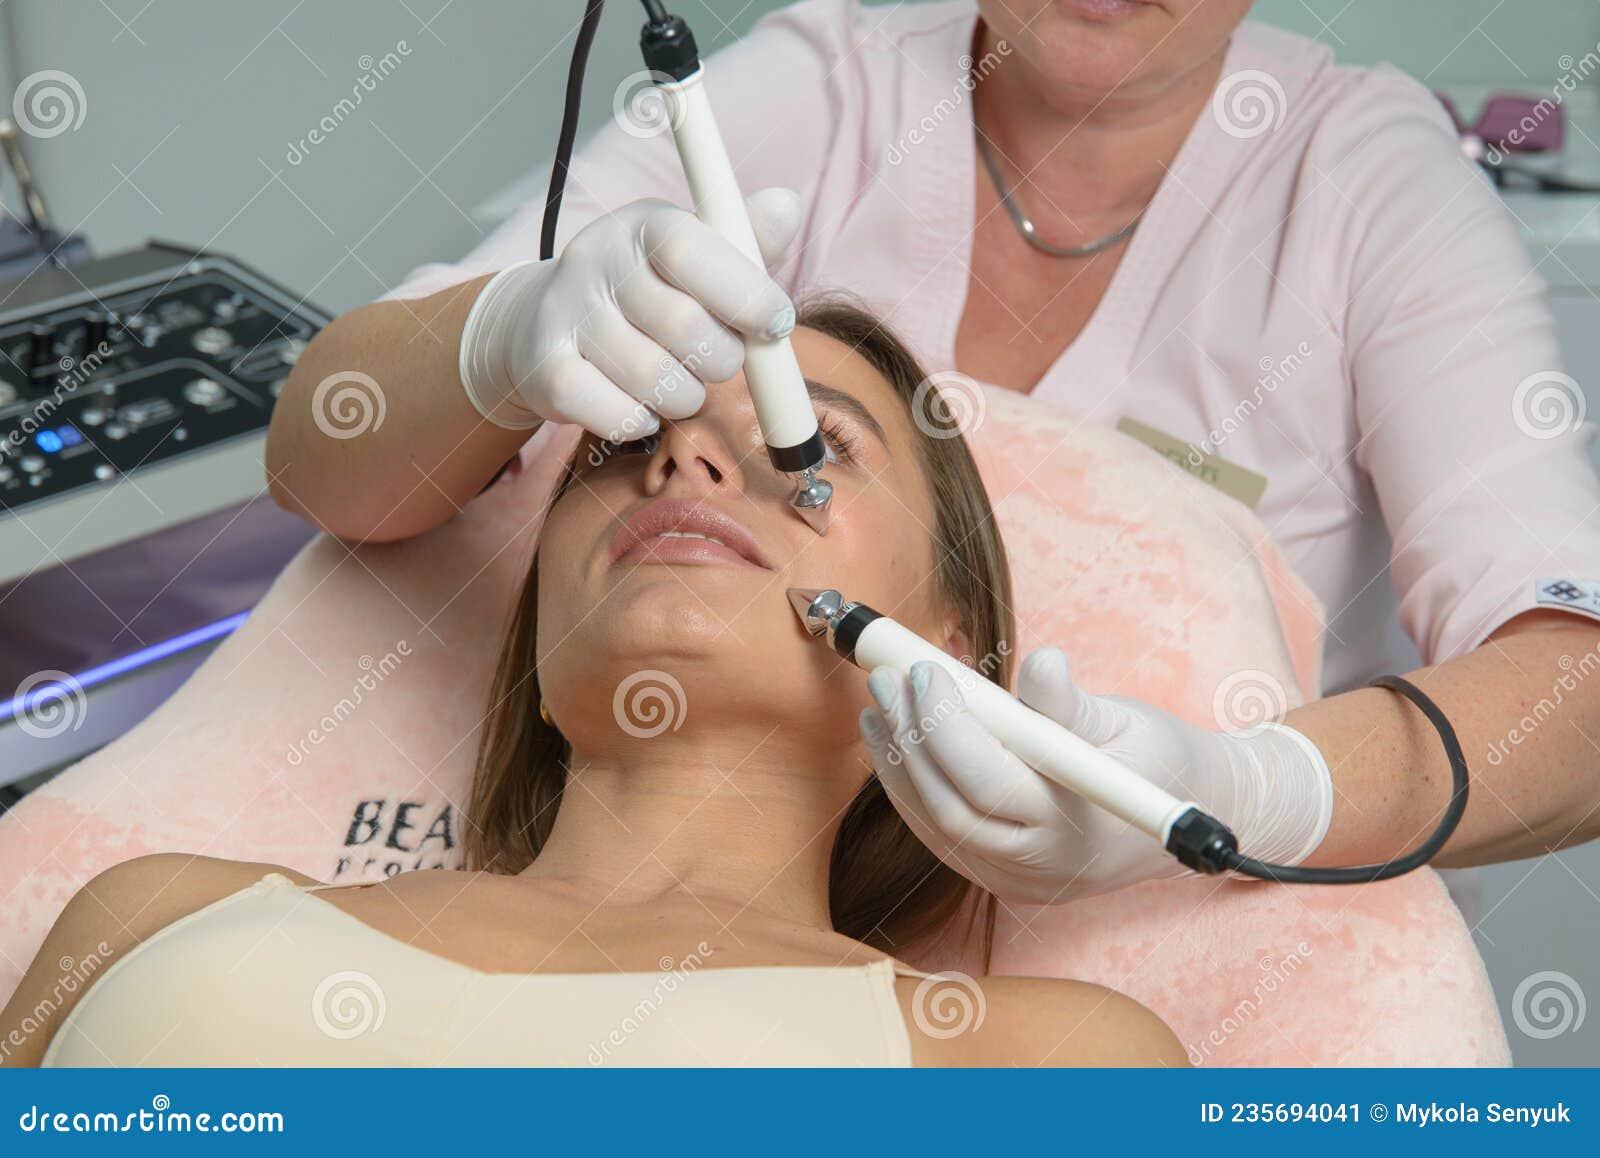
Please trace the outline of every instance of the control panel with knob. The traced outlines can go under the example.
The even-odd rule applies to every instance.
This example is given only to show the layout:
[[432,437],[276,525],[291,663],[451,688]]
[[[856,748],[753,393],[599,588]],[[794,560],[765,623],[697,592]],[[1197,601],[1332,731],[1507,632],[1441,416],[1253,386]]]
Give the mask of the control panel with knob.
[[157,246],[73,267],[74,278],[51,281],[58,271],[45,270],[15,287],[0,312],[0,523],[8,515],[127,477],[265,430],[280,386],[308,341],[329,320],[325,314],[232,258]]

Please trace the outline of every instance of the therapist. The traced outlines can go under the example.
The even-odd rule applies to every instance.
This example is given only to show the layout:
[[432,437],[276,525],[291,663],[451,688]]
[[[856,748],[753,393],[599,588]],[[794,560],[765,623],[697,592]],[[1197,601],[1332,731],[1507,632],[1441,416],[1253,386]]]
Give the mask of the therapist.
[[[1405,699],[1361,681],[1396,666],[1387,641],[1395,615],[1429,666],[1410,675],[1454,722],[1473,776],[1470,809],[1437,864],[1463,866],[1538,855],[1600,834],[1600,679],[1583,679],[1600,659],[1600,489],[1585,453],[1592,434],[1561,362],[1541,286],[1496,196],[1462,158],[1448,119],[1424,87],[1389,68],[1341,69],[1317,43],[1244,21],[1249,0],[1001,0],[866,7],[848,0],[811,0],[773,15],[706,65],[708,91],[745,189],[753,217],[774,281],[678,207],[689,199],[670,136],[626,107],[573,162],[556,260],[536,262],[542,205],[530,203],[459,264],[423,266],[387,299],[340,317],[307,348],[276,409],[267,452],[274,496],[347,539],[386,540],[417,534],[453,516],[519,451],[535,456],[560,420],[628,439],[695,412],[709,383],[737,373],[743,335],[784,333],[794,320],[783,286],[848,287],[889,319],[925,361],[1110,424],[1127,415],[1267,479],[1257,512],[1330,613],[1324,684],[1338,693],[1290,712],[1279,725],[1238,733],[1205,732],[1140,701],[1081,694],[1060,651],[1045,648],[1024,662],[1018,689],[1027,701],[1234,826],[1247,853],[1319,866],[1382,862],[1407,852],[1435,827],[1449,794],[1450,772],[1436,732]],[[880,773],[907,822],[958,870],[1009,900],[1050,904],[1172,872],[1159,847],[1021,766],[968,716],[938,706],[959,696],[942,672],[909,681],[884,671],[869,682],[882,707],[862,719]],[[316,386],[352,370],[372,376],[390,400],[386,423],[356,439],[332,440],[319,429]],[[923,716],[942,721],[923,738],[910,731]]]

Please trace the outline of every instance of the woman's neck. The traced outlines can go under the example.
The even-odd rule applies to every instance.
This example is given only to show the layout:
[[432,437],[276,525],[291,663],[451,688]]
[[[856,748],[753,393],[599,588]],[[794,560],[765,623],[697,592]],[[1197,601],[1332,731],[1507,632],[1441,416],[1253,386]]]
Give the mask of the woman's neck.
[[[536,860],[521,875],[528,879],[557,881],[580,888],[597,904],[637,904],[678,897],[748,909],[820,929],[829,929],[828,876],[835,833],[856,785],[871,772],[856,751],[800,751],[783,729],[773,728],[764,735],[702,728],[698,735],[673,734],[639,741],[635,748],[590,756],[575,752],[552,832]],[[860,767],[859,778],[845,770]]]
[[[1015,186],[1024,182],[1048,193],[1028,199],[1030,214],[1042,222],[1108,217],[1124,221],[1143,209],[1154,195],[1199,116],[1204,114],[1226,58],[1226,44],[1184,76],[1165,80],[1160,86],[1131,84],[1110,93],[1078,93],[1051,88],[1048,81],[1031,73],[1029,62],[1014,52],[977,84],[974,94],[974,116],[977,128],[1004,158],[1004,167]],[[995,49],[993,33],[980,22],[974,36],[974,59],[983,60]]]

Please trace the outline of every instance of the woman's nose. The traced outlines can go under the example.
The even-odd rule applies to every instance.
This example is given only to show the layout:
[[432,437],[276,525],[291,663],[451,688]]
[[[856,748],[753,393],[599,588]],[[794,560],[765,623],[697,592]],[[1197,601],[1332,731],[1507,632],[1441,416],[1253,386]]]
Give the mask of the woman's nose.
[[734,449],[712,424],[698,419],[664,423],[646,477],[646,490],[654,496],[670,486],[680,487],[692,493],[707,493],[714,490],[740,490],[743,481],[742,466]]

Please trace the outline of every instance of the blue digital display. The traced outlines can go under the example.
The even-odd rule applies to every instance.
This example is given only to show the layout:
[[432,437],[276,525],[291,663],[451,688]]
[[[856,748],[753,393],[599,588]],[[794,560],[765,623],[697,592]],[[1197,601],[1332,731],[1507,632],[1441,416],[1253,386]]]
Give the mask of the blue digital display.
[[51,454],[57,453],[65,448],[78,445],[84,441],[84,435],[72,424],[65,424],[55,428],[39,431],[34,438],[35,444],[41,451]]

